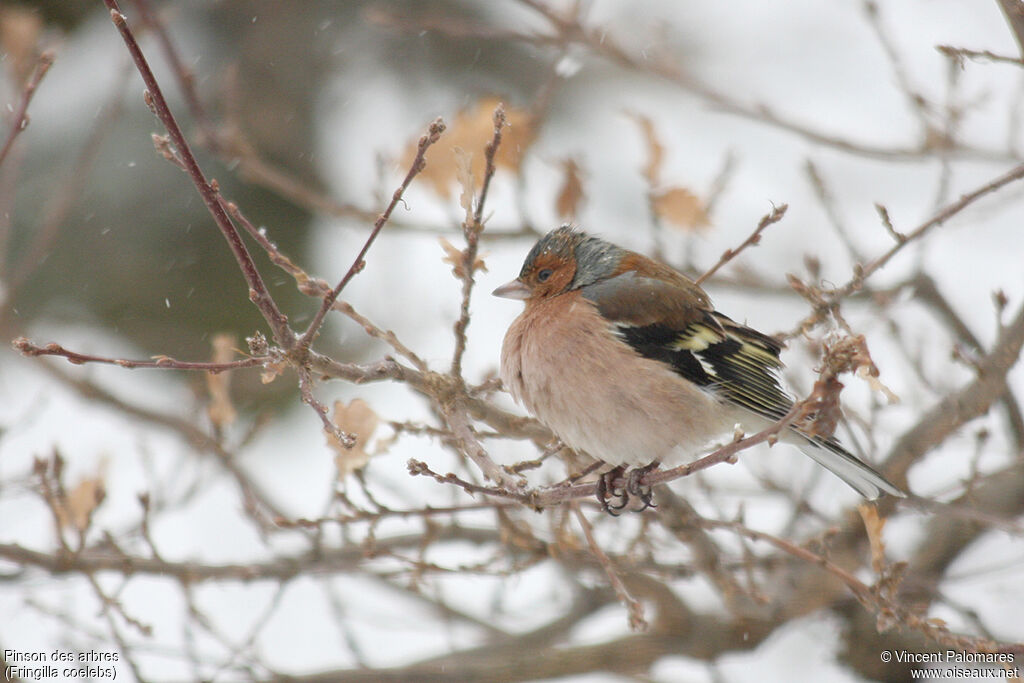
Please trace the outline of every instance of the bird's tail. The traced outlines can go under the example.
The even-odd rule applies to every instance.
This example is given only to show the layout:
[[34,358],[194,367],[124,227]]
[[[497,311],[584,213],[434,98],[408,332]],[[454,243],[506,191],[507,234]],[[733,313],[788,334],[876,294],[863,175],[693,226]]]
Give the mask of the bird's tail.
[[867,499],[875,500],[885,493],[898,497],[906,497],[906,493],[890,482],[881,474],[848,451],[834,439],[823,440],[807,438],[800,446],[804,453],[829,470]]

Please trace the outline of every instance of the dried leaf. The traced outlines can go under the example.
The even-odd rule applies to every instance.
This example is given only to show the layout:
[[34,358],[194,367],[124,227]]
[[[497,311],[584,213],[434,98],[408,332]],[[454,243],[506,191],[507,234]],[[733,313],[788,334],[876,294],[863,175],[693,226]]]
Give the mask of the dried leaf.
[[658,217],[676,225],[688,231],[697,231],[708,226],[710,222],[702,200],[687,189],[680,187],[671,187],[651,194],[651,199],[653,210]]
[[635,120],[639,126],[644,137],[648,152],[647,162],[642,173],[651,188],[660,185],[660,173],[664,158],[664,147],[659,140],[652,121],[646,116],[636,113],[629,113],[629,116]]
[[268,384],[274,381],[277,377],[281,375],[287,366],[287,362],[283,361],[271,363],[265,364],[260,375],[261,383]]
[[461,188],[459,200],[461,206],[465,212],[464,225],[471,225],[473,221],[473,201],[475,193],[472,165],[473,154],[460,147],[452,149],[455,159],[455,166],[456,178]]
[[[207,373],[206,377],[208,392],[211,400],[207,408],[208,415],[212,423],[217,427],[222,428],[233,423],[237,416],[237,412],[231,401],[230,392],[230,372],[221,372],[219,373]],[[236,340],[232,334],[218,334],[213,337],[212,342],[213,351],[211,360],[215,363],[228,363],[233,359]]]
[[340,401],[334,402],[333,422],[342,431],[354,436],[354,444],[348,449],[332,435],[328,434],[328,445],[336,451],[335,461],[339,481],[366,465],[370,456],[366,448],[379,423],[379,418],[366,402],[357,398],[346,405]]
[[105,498],[105,479],[108,463],[107,459],[101,459],[95,475],[82,478],[56,507],[58,522],[62,528],[72,528],[81,532],[87,530],[91,522],[92,515]]
[[[452,267],[452,272],[455,277],[461,280],[467,277],[465,262],[464,252],[453,245],[449,241],[443,237],[439,237],[438,240],[446,254],[441,260]],[[487,268],[483,256],[478,254],[473,266],[475,271],[487,272]]]
[[882,574],[885,567],[885,544],[882,535],[886,520],[880,517],[875,506],[866,504],[860,504],[858,509],[863,521],[870,544],[872,559],[872,568],[876,574]]
[[562,165],[563,173],[563,183],[556,200],[556,211],[559,217],[565,220],[575,219],[580,205],[585,196],[582,185],[579,166],[574,159],[570,158],[563,161]]
[[871,356],[864,335],[858,335],[853,337],[846,337],[831,345],[826,345],[826,371],[836,374],[843,372],[854,372],[858,378],[865,380],[873,390],[884,394],[890,403],[897,403],[901,399],[878,379],[880,373]]
[[[494,111],[501,101],[496,98],[483,98],[470,108],[460,111],[448,127],[445,135],[428,150],[426,157],[427,165],[420,175],[421,179],[431,184],[435,193],[444,198],[451,197],[452,182],[459,179],[456,148],[473,152],[470,167],[473,178],[484,177],[485,157],[483,151],[494,135]],[[508,127],[503,131],[502,142],[495,155],[495,166],[518,172],[526,152],[536,136],[534,120],[531,114],[525,110],[506,107],[505,111]],[[417,153],[417,141],[412,141],[403,154],[401,166],[408,168]]]
[[[877,374],[879,373],[873,363],[869,366],[865,365],[860,366],[856,373],[858,377],[867,381],[871,389],[884,395],[890,404],[900,403],[899,396],[879,380]],[[871,368],[875,369],[873,375]]]
[[844,385],[833,374],[825,373],[817,380],[809,397],[801,403],[801,409],[795,420],[795,424],[799,426],[802,431],[811,436],[827,438],[833,434],[842,416],[840,401],[840,395]]

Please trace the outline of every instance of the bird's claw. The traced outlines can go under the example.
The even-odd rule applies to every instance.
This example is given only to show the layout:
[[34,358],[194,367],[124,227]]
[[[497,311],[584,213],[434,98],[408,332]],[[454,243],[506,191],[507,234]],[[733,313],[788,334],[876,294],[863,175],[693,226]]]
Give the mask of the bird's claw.
[[614,482],[626,472],[625,466],[617,466],[600,476],[597,483],[597,495],[598,501],[603,511],[613,516],[618,516],[622,510],[626,509],[634,498],[638,498],[642,505],[634,511],[641,512],[648,508],[657,507],[653,500],[652,487],[641,484],[641,479],[647,474],[658,467],[660,463],[656,461],[649,465],[631,470],[626,476],[626,484],[625,488],[616,487]]

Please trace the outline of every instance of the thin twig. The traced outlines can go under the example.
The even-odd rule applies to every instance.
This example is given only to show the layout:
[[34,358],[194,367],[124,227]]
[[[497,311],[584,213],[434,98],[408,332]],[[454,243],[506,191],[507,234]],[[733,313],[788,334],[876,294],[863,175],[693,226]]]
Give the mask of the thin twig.
[[294,345],[295,337],[288,325],[287,319],[279,309],[264,282],[240,234],[221,205],[218,192],[214,184],[207,180],[175,118],[147,61],[116,0],[103,0],[110,10],[111,20],[121,35],[146,86],[145,100],[166,129],[184,164],[187,172],[232,251],[249,287],[249,298],[257,307],[271,328],[276,342],[285,349],[289,349]]
[[325,296],[321,306],[308,327],[298,340],[298,348],[308,349],[323,323],[325,317],[344,288],[353,277],[365,267],[366,263],[364,257],[385,225],[411,182],[426,166],[425,154],[428,148],[438,141],[446,126],[442,118],[438,118],[430,124],[427,133],[420,138],[417,148],[417,153],[399,188],[395,190],[387,207],[378,217],[370,234],[346,273],[329,294]]
[[0,152],[0,165],[2,165],[18,135],[27,128],[30,119],[27,113],[30,102],[41,81],[55,60],[55,53],[51,50],[46,50],[39,57],[35,67],[22,92],[22,98],[14,114],[11,128]]
[[216,150],[219,146],[215,129],[208,116],[195,89],[195,77],[191,70],[186,67],[169,35],[165,25],[160,19],[148,0],[132,0],[144,24],[156,37],[172,73],[176,79],[190,114],[199,126],[205,138],[204,142],[210,145]]
[[901,58],[883,24],[880,15],[878,6],[874,0],[864,0],[862,4],[867,20],[884,52],[891,67],[896,84],[905,97],[911,109],[916,115],[922,130],[922,137],[926,139],[938,132],[929,119],[929,108],[926,99],[912,85]]
[[463,222],[463,231],[467,246],[461,253],[462,265],[462,295],[459,318],[454,325],[455,344],[450,374],[457,378],[462,378],[462,362],[467,343],[466,332],[470,322],[470,302],[475,281],[474,276],[477,266],[477,258],[480,236],[484,228],[483,221],[483,214],[490,184],[496,170],[495,156],[501,143],[503,130],[507,123],[504,106],[500,103],[494,111],[493,118],[494,126],[492,138],[485,148],[485,168],[481,189],[472,218],[472,222]]
[[40,263],[55,244],[62,228],[75,203],[81,196],[89,181],[92,168],[123,109],[124,96],[131,72],[131,64],[126,58],[103,107],[102,114],[98,114],[86,141],[79,152],[75,161],[62,178],[56,181],[59,191],[49,197],[42,212],[42,220],[33,230],[33,239],[11,267],[11,274],[8,280],[8,298],[13,299],[11,292],[19,289],[38,268]]
[[346,448],[352,448],[356,443],[356,438],[354,434],[346,432],[336,425],[328,413],[327,407],[314,396],[313,389],[313,383],[312,375],[308,367],[301,365],[296,368],[299,376],[300,395],[303,402],[311,407],[320,419],[325,431],[333,437]]
[[877,597],[870,587],[858,579],[854,575],[823,556],[770,534],[754,530],[739,523],[700,518],[697,524],[710,529],[727,529],[752,540],[763,541],[797,558],[819,566],[838,578],[848,587],[861,602],[869,605],[878,603]]
[[997,54],[987,50],[974,50],[966,48],[960,48],[948,45],[940,45],[935,48],[946,55],[962,62],[965,59],[985,60],[1012,64],[1018,66],[1024,65],[1024,60],[1020,57],[1015,57]]
[[210,372],[215,373],[262,366],[273,359],[269,357],[255,357],[229,362],[208,362],[182,361],[166,356],[159,356],[151,360],[139,360],[123,359],[79,353],[65,348],[58,343],[50,343],[43,346],[36,345],[26,338],[20,337],[12,341],[12,346],[22,354],[29,357],[50,355],[66,358],[70,363],[78,365],[89,363],[116,365],[127,369],[152,368]]
[[832,299],[840,299],[859,289],[865,279],[885,265],[907,245],[921,238],[933,228],[942,224],[979,199],[1013,182],[1024,178],[1024,164],[1021,164],[970,192],[965,194],[939,211],[930,218],[905,235],[905,239],[899,241],[888,250],[864,266],[860,267],[852,280],[835,290],[828,293]]
[[455,438],[456,443],[462,452],[466,454],[477,466],[485,476],[502,488],[513,490],[522,490],[525,486],[525,480],[512,477],[492,460],[487,452],[480,443],[464,406],[459,402],[442,404],[441,409],[445,419]]
[[766,441],[773,441],[781,432],[789,427],[803,411],[803,404],[799,402],[792,407],[788,413],[779,420],[768,427],[748,437],[736,439],[707,455],[692,462],[669,469],[656,471],[650,473],[641,478],[641,484],[651,486],[689,475],[722,462],[732,461],[739,452]]
[[849,229],[845,224],[840,214],[834,197],[824,178],[813,161],[808,158],[805,163],[805,169],[815,195],[825,212],[837,235],[846,248],[853,260],[858,262],[863,260],[859,250],[852,240]]
[[429,369],[427,363],[418,355],[398,339],[395,333],[390,330],[383,330],[367,318],[355,310],[349,302],[343,301],[336,301],[334,308],[364,328],[364,332],[371,337],[382,340],[386,343],[400,355],[406,358],[418,371],[425,372]]
[[907,236],[897,230],[893,224],[887,208],[880,203],[876,203],[875,208],[887,232],[897,244],[907,241]]
[[[470,493],[517,500],[536,508],[548,507],[583,498],[595,497],[597,490],[597,483],[561,484],[539,489],[526,489],[517,482],[511,487],[506,484],[507,479],[474,438],[470,443],[480,450],[472,458],[488,477],[500,484],[495,487],[487,487],[467,482],[453,474],[439,475],[430,470],[423,462],[409,461],[409,474],[430,476],[441,483],[457,485]],[[645,486],[653,486],[681,478],[723,462],[733,462],[738,453],[760,443],[773,440],[783,430],[793,423],[804,409],[803,403],[797,403],[783,418],[761,431],[748,437],[736,439],[697,460],[671,469],[654,471],[643,476],[639,483]],[[627,481],[622,477],[611,483],[617,487],[624,487]],[[469,422],[459,425],[464,436]],[[503,479],[495,479],[496,475]]]
[[781,220],[789,207],[786,203],[777,207],[773,206],[772,211],[761,219],[753,232],[735,249],[728,249],[723,253],[718,262],[709,269],[694,282],[700,285],[726,264],[748,247],[759,243],[762,232],[769,226]]

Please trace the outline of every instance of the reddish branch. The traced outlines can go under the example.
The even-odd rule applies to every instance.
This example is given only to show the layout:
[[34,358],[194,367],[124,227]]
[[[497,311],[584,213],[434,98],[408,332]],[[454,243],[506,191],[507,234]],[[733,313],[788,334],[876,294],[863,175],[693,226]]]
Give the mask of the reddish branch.
[[69,350],[56,343],[50,343],[43,346],[37,346],[23,336],[12,341],[12,346],[22,354],[28,356],[44,356],[48,355],[63,357],[73,364],[94,363],[116,365],[127,369],[152,368],[199,371],[214,373],[247,368],[259,367],[273,359],[269,357],[257,357],[223,363],[184,361],[165,356],[156,357],[152,360],[140,360],[120,359],[81,353]]
[[241,236],[221,204],[219,194],[213,183],[209,182],[200,167],[166,100],[158,83],[125,17],[121,12],[115,0],[103,0],[110,10],[111,19],[121,36],[146,86],[146,101],[165,128],[184,165],[185,169],[202,198],[235,257],[249,287],[249,298],[257,307],[271,328],[275,341],[286,350],[292,348],[295,338],[284,315],[269,292]]

